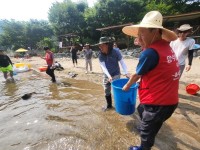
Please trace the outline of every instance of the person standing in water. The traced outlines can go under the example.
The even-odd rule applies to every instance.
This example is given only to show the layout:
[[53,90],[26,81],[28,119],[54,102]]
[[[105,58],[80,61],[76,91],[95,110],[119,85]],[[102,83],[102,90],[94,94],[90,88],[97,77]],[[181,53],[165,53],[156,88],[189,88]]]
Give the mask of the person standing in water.
[[10,73],[10,78],[11,76],[12,81],[15,81],[13,77],[13,64],[9,57],[5,54],[4,54],[3,50],[0,50],[0,71],[2,71],[5,79],[7,82],[8,77],[8,73]]
[[111,86],[111,82],[115,80],[120,78],[120,72],[119,61],[123,69],[125,76],[129,77],[128,76],[127,67],[125,63],[119,50],[114,48],[113,47],[113,43],[111,39],[107,37],[101,37],[98,44],[96,45],[98,45],[100,49],[99,58],[100,65],[104,74],[103,77],[103,84],[105,95],[106,100],[107,104],[103,109],[105,111],[113,108],[112,105]]
[[140,103],[137,109],[139,114],[140,120],[140,124],[139,128],[141,141],[140,146],[130,146],[128,150],[150,150],[154,144],[156,136],[165,121],[170,118],[173,113],[178,105],[178,96],[179,78],[180,78],[178,61],[176,58],[175,54],[169,45],[169,42],[178,39],[175,33],[167,29],[162,26],[163,18],[160,12],[156,11],[149,11],[144,17],[140,24],[137,25],[127,26],[122,29],[124,33],[130,36],[138,37],[138,44],[142,47],[142,51],[139,58],[139,62],[137,66],[136,71],[130,78],[128,82],[124,85],[123,90],[126,91],[130,89],[131,85],[135,83],[140,79],[140,83],[138,91]]
[[49,47],[44,47],[45,52],[45,54],[46,52],[45,57],[40,57],[43,59],[45,59],[48,66],[46,71],[46,75],[47,73],[51,78],[51,80],[54,84],[56,81],[56,80],[54,72],[55,68],[54,69],[54,64],[55,62],[53,53],[50,49]]
[[70,50],[72,56],[72,60],[74,67],[77,66],[78,62],[77,64],[77,53],[78,51],[75,47],[75,45],[73,45]]

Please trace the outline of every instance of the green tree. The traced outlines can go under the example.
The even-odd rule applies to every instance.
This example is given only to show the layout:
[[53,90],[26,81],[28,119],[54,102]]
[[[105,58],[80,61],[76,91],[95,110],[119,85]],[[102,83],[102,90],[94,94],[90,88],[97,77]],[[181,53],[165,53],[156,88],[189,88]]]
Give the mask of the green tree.
[[[125,24],[126,23],[136,23],[140,20],[141,16],[141,14],[137,12],[142,12],[142,10],[144,10],[143,6],[143,2],[142,2],[138,0],[99,0],[97,4],[96,4],[94,8],[91,8],[86,11],[85,12],[85,19],[90,36],[94,38],[91,39],[96,39],[97,35],[99,39],[99,31],[97,34],[96,28],[100,28],[109,26]],[[114,32],[116,33],[114,34],[119,34],[122,32],[119,30]],[[107,34],[111,34],[109,30],[107,33]]]
[[8,49],[17,49],[21,47],[25,47],[26,43],[25,42],[26,35],[25,34],[25,27],[24,22],[14,21],[16,20],[10,20],[12,21],[5,20],[3,24],[2,25],[2,32],[0,38],[0,44]]
[[30,20],[30,21],[26,23],[26,44],[27,44],[26,46],[31,48],[32,49],[36,49],[37,45],[37,41],[38,42],[44,39],[44,37],[48,37],[51,38],[54,34],[53,35],[53,30],[52,30],[48,21],[46,21],[40,20],[42,21],[34,20]]
[[79,40],[81,41],[84,31],[85,23],[83,15],[85,8],[87,8],[87,4],[83,3],[76,4],[72,2],[70,1],[72,0],[66,0],[60,3],[57,2],[53,4],[49,11],[49,17],[48,17],[51,24],[56,35],[58,36],[71,33],[79,35]]
[[38,42],[37,41],[37,46],[38,48],[36,49],[43,49],[44,46],[48,46],[50,48],[54,47],[53,46],[53,42],[51,38],[46,37],[44,38]]
[[143,3],[137,0],[99,0],[99,2],[96,6],[96,18],[99,23],[100,23],[101,27],[109,26],[118,24],[118,25],[126,23],[134,22],[134,23],[140,20],[140,13],[137,12],[142,12],[143,8]]
[[200,0],[147,0],[149,1],[143,0],[145,4],[146,10],[146,12],[153,10],[158,10],[164,15],[172,15],[176,14],[187,13],[191,12],[198,11],[200,10]]
[[31,20],[28,22],[22,22],[13,20],[9,21],[8,20],[4,20],[1,24],[0,42],[1,46],[3,46],[7,49],[13,49],[13,50],[17,49],[21,47],[26,48],[30,47],[32,49],[36,49],[36,44],[45,37],[50,37],[50,39],[53,35],[53,31],[50,27],[49,23],[47,21],[43,21]]

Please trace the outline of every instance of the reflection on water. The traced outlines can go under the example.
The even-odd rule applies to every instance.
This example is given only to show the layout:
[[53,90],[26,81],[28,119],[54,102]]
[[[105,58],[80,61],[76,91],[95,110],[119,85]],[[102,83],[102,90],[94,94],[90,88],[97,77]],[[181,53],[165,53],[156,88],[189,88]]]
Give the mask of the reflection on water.
[[[101,108],[104,103],[104,98],[102,86],[84,81],[80,81],[72,79],[60,79],[63,83],[56,84],[52,84],[47,77],[38,75],[31,72],[19,74],[15,77],[17,79],[16,83],[5,83],[0,80],[1,84],[0,107],[0,145],[2,150],[69,150],[126,150],[130,144],[140,144],[140,139],[137,131],[135,127],[138,123],[137,115],[127,116],[118,115],[115,111],[102,112]],[[152,149],[161,149],[165,150],[172,149],[181,149],[180,147],[187,149],[197,149],[200,144],[199,129],[199,123],[195,128],[190,124],[184,121],[184,132],[180,126],[183,122],[180,120],[176,125],[177,120],[172,117],[164,126],[156,140],[155,147]],[[32,92],[37,92],[31,98],[25,101],[21,99],[21,95]],[[179,116],[179,111],[174,115]],[[181,133],[177,132],[181,129]],[[195,118],[189,118],[193,120]],[[185,141],[190,140],[190,142]]]

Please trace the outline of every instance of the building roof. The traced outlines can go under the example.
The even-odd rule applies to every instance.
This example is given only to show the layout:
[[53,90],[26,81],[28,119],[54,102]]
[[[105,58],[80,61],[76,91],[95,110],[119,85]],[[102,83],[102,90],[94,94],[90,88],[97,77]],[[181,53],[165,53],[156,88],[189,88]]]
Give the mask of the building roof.
[[59,37],[64,37],[66,38],[71,37],[69,38],[73,37],[77,37],[78,35],[73,33],[70,33],[66,34],[58,36]]
[[98,28],[95,30],[102,31],[116,28],[121,28],[129,25],[133,25],[133,23],[126,23],[128,24],[124,24],[118,25],[110,26],[102,28]]
[[[177,15],[165,16],[163,18],[164,22],[171,22],[176,21],[189,20],[193,19],[200,18],[200,10],[199,12],[195,12],[182,14]],[[111,29],[119,28],[130,25],[133,25],[133,23],[126,23],[128,24],[117,25],[100,28],[98,28],[95,30],[102,31],[103,31]]]
[[179,21],[188,20],[200,18],[200,10],[199,12],[195,12],[182,14],[177,15],[165,16],[163,18],[164,21],[167,22]]

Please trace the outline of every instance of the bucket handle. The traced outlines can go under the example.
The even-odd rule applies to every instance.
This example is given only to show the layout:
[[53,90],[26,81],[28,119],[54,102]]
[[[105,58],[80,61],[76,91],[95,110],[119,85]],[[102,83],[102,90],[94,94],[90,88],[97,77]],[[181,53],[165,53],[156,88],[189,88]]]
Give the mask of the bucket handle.
[[136,88],[138,88],[140,84],[140,82],[136,82],[135,87]]

